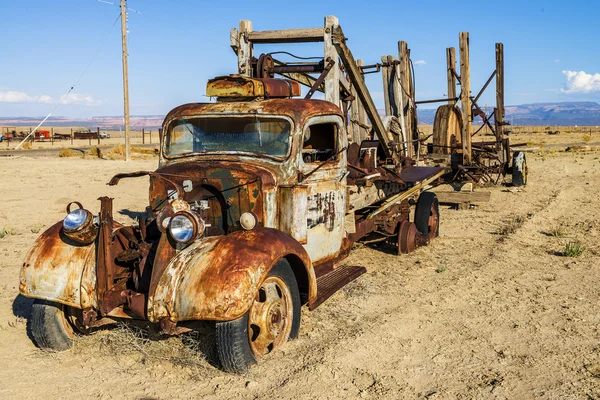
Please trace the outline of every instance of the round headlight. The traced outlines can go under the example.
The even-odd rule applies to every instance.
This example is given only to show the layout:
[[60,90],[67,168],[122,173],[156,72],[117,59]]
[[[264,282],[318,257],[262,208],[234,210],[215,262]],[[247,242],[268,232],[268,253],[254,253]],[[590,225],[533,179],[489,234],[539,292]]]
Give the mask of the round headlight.
[[[98,232],[98,228],[93,221],[92,215],[88,210],[84,209],[80,203],[76,202],[74,203],[70,203],[67,207],[67,215],[63,221],[63,230],[65,235],[69,238],[80,244],[86,245],[92,243],[95,239]],[[72,204],[76,204],[79,208],[72,211],[70,209]]]
[[74,231],[80,228],[87,220],[89,216],[89,212],[84,209],[77,209],[72,211],[67,215],[63,221],[63,228],[67,231]]
[[169,230],[171,237],[177,241],[182,243],[186,243],[191,240],[194,235],[194,225],[192,221],[186,216],[182,215],[175,215],[170,221],[169,226]]
[[245,230],[251,230],[255,228],[258,222],[258,218],[254,213],[250,212],[245,212],[241,215],[240,219],[240,223],[241,227]]
[[176,241],[183,244],[186,244],[194,240],[204,232],[204,224],[202,220],[192,212],[184,211],[178,213],[170,219],[168,229],[170,236]]

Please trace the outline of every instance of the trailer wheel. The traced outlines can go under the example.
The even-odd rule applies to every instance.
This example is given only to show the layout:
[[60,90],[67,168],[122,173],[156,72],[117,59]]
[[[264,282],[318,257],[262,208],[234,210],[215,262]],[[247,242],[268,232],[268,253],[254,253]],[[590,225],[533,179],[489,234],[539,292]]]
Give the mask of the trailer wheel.
[[68,306],[56,303],[36,299],[33,304],[31,317],[28,324],[28,328],[32,337],[38,347],[45,350],[62,351],[69,349],[72,345],[76,336],[76,332],[74,327],[69,320],[67,313]]
[[265,356],[291,339],[295,339],[298,335],[300,325],[301,305],[298,286],[293,272],[287,260],[281,259],[272,269],[260,286],[250,310],[243,316],[235,320],[216,323],[216,340],[217,354],[223,369],[228,372],[237,373],[243,373],[260,359]]
[[527,177],[528,173],[525,152],[518,151],[513,154],[512,171],[512,186],[523,186],[527,184]]
[[428,236],[430,240],[438,236],[439,236],[439,203],[435,193],[429,192],[422,192],[418,199],[415,211],[414,222],[419,232],[424,235]]

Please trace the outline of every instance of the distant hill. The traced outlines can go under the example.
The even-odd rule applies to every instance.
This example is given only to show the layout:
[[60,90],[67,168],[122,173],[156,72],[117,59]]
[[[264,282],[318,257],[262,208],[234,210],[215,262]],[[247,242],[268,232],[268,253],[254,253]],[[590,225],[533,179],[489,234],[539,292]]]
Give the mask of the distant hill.
[[[527,125],[570,126],[576,125],[585,126],[593,126],[600,125],[600,104],[593,102],[563,102],[559,103],[539,103],[510,106],[506,106],[506,120],[515,125]],[[64,117],[50,117],[44,125],[48,126],[83,127],[92,129],[97,127],[108,130],[117,130],[123,126],[123,116],[98,116],[85,119],[76,119]],[[158,129],[163,123],[164,115],[140,115],[130,117],[131,128],[136,130],[147,129]],[[38,117],[1,117],[0,126],[35,127],[43,118]],[[436,109],[420,109],[418,113],[420,123],[433,124]],[[487,114],[491,113],[492,109],[486,109]],[[379,110],[380,114],[384,112]]]
[[[593,126],[600,125],[600,104],[593,102],[561,102],[559,103],[538,103],[513,106],[506,106],[506,120],[517,126],[522,125],[527,125],[570,126],[576,125],[585,126]],[[419,109],[418,114],[420,123],[429,124],[433,123],[435,115],[435,109]],[[489,115],[493,109],[485,110]]]
[[[55,127],[81,127],[93,129],[99,127],[104,130],[118,130],[123,127],[123,116],[98,116],[96,117],[82,119],[62,117],[50,117],[44,125]],[[132,129],[139,130],[143,128],[150,130],[159,128],[162,124],[164,117],[163,115],[143,115],[139,116],[130,116],[130,125]],[[35,127],[44,118],[36,117],[0,117],[0,126],[31,127]]]

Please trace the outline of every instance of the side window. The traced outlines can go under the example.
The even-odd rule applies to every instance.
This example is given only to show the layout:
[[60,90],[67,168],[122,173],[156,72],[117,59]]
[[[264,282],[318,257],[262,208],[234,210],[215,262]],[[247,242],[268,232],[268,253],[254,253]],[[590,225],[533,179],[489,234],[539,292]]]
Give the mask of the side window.
[[334,123],[329,122],[327,123],[321,123],[310,125],[304,132],[302,154],[303,162],[308,163],[319,162],[337,159],[337,146],[338,126]]

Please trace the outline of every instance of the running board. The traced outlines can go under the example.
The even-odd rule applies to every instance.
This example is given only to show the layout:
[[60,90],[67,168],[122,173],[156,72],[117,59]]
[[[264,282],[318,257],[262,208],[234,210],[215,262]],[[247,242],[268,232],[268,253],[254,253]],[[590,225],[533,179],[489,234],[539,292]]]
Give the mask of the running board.
[[317,296],[314,302],[309,305],[309,309],[313,310],[323,303],[327,299],[340,289],[366,272],[366,268],[359,266],[339,266],[328,273],[317,278]]

